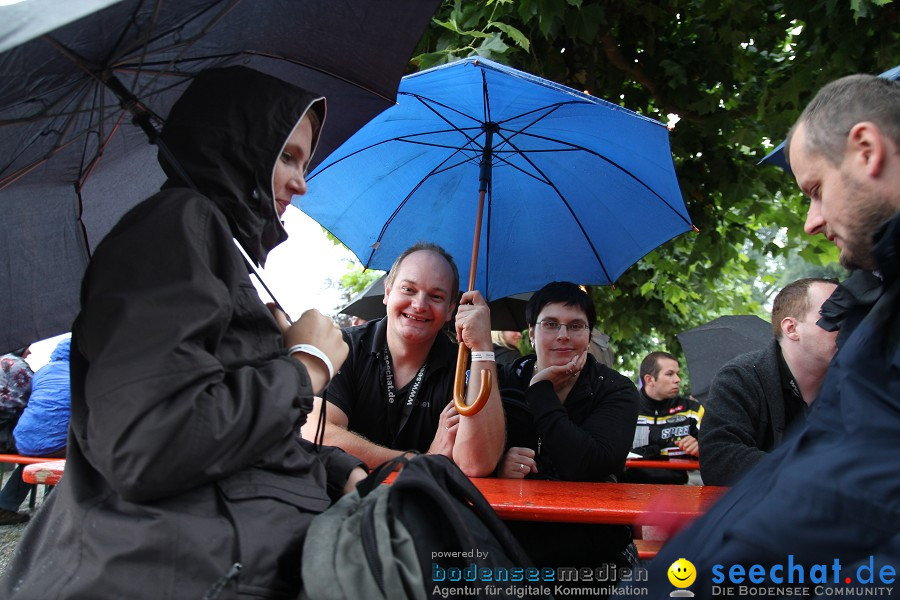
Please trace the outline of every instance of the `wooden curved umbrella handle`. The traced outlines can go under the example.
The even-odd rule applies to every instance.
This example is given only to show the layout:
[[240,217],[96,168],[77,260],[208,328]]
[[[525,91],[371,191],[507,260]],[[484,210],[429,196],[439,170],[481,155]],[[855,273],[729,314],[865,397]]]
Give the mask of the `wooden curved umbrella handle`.
[[457,365],[454,383],[454,390],[453,397],[455,406],[458,413],[464,416],[473,416],[482,410],[486,404],[492,388],[492,372],[484,368],[481,373],[480,389],[475,401],[470,405],[466,405],[466,368],[469,356],[469,348],[460,340]]

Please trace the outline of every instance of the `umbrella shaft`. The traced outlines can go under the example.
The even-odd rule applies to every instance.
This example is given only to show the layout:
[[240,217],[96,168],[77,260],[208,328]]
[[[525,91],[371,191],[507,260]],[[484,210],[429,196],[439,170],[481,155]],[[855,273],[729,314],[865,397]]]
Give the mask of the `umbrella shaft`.
[[482,128],[485,132],[485,141],[480,166],[479,187],[479,191],[483,193],[487,191],[491,182],[492,174],[493,134],[498,128],[497,123],[487,122],[482,125]]
[[468,292],[474,289],[478,256],[484,204],[485,194],[485,190],[479,190],[479,199],[473,244],[469,277]]

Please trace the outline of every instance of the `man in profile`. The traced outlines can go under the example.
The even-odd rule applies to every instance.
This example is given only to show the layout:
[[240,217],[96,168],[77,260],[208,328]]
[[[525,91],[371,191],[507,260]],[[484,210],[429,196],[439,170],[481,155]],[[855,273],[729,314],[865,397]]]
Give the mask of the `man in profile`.
[[[396,260],[385,280],[386,317],[344,330],[344,337],[350,347],[350,355],[339,373],[335,375],[325,393],[327,425],[324,430],[324,443],[340,447],[373,467],[406,451],[440,454],[450,457],[468,476],[485,476],[493,471],[502,453],[505,439],[505,423],[497,384],[488,305],[478,292],[467,292],[458,302],[459,274],[452,257],[438,245],[420,242],[405,250]],[[490,371],[494,381],[488,402],[477,415],[465,417],[457,413],[452,400],[457,352],[457,347],[442,331],[455,309],[458,340],[463,340],[472,351],[472,366],[468,387],[470,396],[477,394],[482,370]],[[316,408],[303,430],[304,437],[314,439],[321,401],[317,400]]]
[[786,285],[775,297],[771,316],[774,338],[765,348],[738,356],[723,367],[713,380],[705,406],[704,428],[700,431],[701,473],[704,485],[731,485],[783,441],[785,432],[804,423],[818,392],[836,348],[836,333],[826,331],[817,325],[821,307],[837,286],[837,280],[818,278],[804,278]]
[[786,564],[809,575],[816,565],[828,565],[828,584],[842,587],[834,591],[848,596],[848,586],[860,584],[858,573],[871,573],[875,586],[893,583],[900,560],[900,473],[894,460],[900,423],[900,155],[900,82],[867,75],[851,75],[826,85],[812,100],[791,130],[786,145],[789,161],[801,190],[811,199],[804,230],[811,235],[822,234],[839,247],[841,264],[854,271],[823,306],[821,324],[827,329],[840,328],[835,355],[805,427],[766,457],[694,524],[666,545],[650,565],[647,598],[666,598],[672,589],[664,572],[681,556],[696,566],[697,578],[691,590],[698,598],[713,598],[714,566],[721,565],[726,576],[720,585],[737,587],[729,574],[731,565],[760,565],[765,574],[759,587],[773,586],[772,569],[787,576]]

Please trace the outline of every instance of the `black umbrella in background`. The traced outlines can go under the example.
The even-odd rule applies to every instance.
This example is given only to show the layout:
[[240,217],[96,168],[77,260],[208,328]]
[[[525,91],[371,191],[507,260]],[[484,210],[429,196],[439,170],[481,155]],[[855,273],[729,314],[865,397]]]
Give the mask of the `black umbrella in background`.
[[735,357],[745,353],[760,349],[774,338],[771,324],[756,316],[751,315],[722,316],[704,325],[677,334],[686,358],[691,385],[691,394],[701,402],[708,393],[713,378],[724,365]]
[[0,325],[0,352],[69,330],[77,310],[80,281],[92,249],[126,211],[158,189],[164,178],[156,160],[157,148],[148,142],[195,73],[207,68],[242,64],[325,95],[329,101],[326,123],[314,160],[321,160],[362,125],[395,102],[398,83],[418,41],[439,0],[32,0],[0,8],[0,241],[1,303],[5,317]]
[[[528,327],[525,317],[525,308],[532,293],[523,293],[489,302],[489,307],[491,311],[491,326],[493,330],[510,331],[522,331]],[[384,293],[384,282],[385,276],[381,276],[360,293],[348,304],[340,309],[340,313],[368,320],[380,318],[386,316],[386,308],[383,303]]]

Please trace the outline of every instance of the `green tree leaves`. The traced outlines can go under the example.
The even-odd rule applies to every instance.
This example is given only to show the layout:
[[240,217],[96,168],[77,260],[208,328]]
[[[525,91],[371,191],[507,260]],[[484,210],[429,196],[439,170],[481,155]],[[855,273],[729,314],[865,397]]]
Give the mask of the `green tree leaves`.
[[423,39],[413,65],[422,69],[470,55],[481,55],[590,93],[667,123],[672,114],[680,118],[669,136],[684,200],[700,233],[687,233],[656,249],[625,273],[613,287],[593,290],[602,329],[610,335],[623,368],[634,369],[644,353],[661,348],[681,354],[674,334],[724,314],[766,314],[765,297],[785,283],[779,273],[798,261],[822,266],[835,263],[837,252],[825,238],[812,238],[801,231],[807,206],[791,177],[776,167],[759,167],[756,163],[781,139],[811,96],[827,81],[852,72],[878,73],[900,63],[900,8],[889,0],[785,0],[774,3],[727,0],[446,0]]

